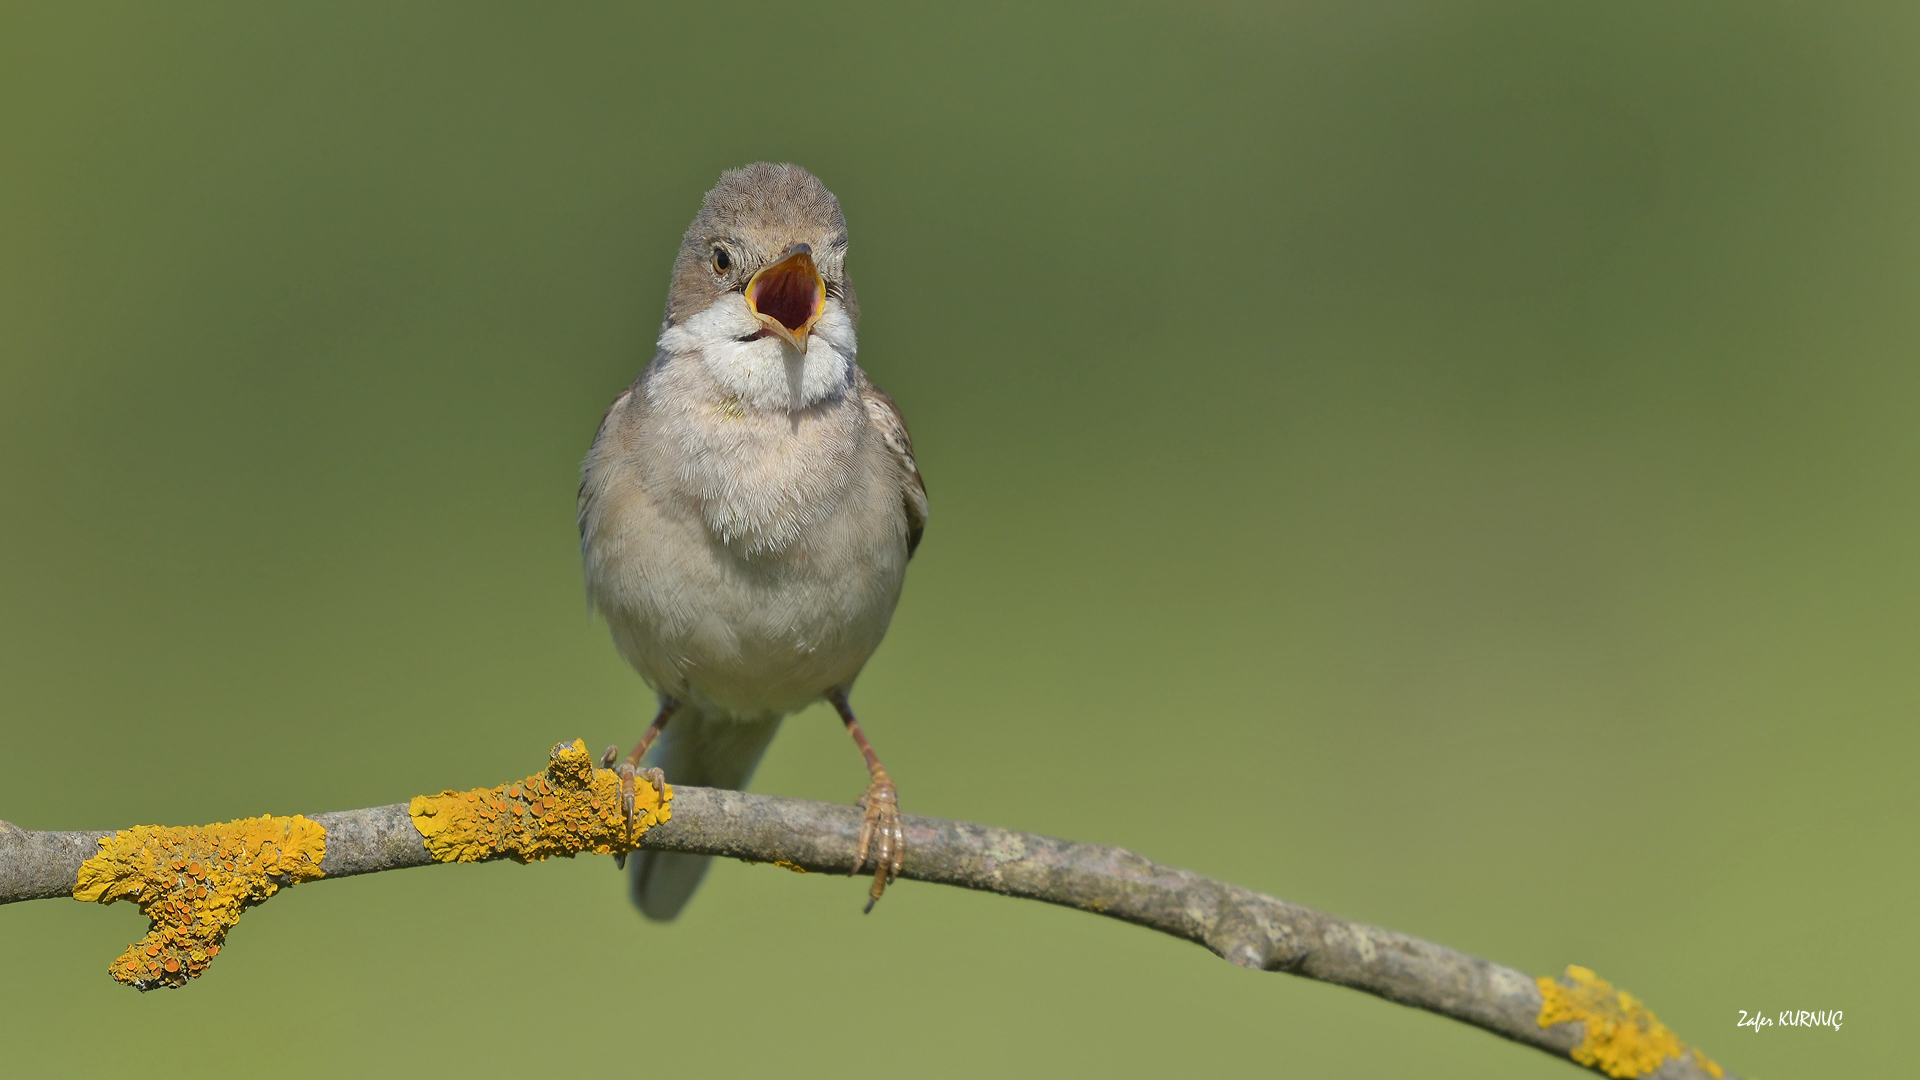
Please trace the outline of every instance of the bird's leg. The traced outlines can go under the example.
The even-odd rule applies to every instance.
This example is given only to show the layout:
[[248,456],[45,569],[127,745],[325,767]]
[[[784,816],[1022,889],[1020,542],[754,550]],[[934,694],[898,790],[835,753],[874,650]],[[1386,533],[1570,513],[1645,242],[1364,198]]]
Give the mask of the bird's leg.
[[[663,770],[657,767],[638,772],[637,766],[678,708],[680,703],[672,698],[661,696],[659,712],[639,742],[623,762],[615,768],[614,763],[618,754],[618,746],[609,746],[603,757],[603,767],[614,768],[620,780],[621,797],[627,836],[631,837],[636,815],[636,776],[645,776],[661,798],[665,799],[665,780]],[[624,869],[625,853],[616,856],[616,864]]]
[[898,805],[897,789],[875,753],[852,711],[844,690],[832,690],[826,696],[842,719],[865,759],[871,778],[870,786],[857,804],[865,813],[857,847],[855,863],[850,873],[857,873],[866,865],[870,847],[873,853],[875,872],[869,900],[864,910],[869,913],[887,886],[901,871],[904,857],[904,832]]

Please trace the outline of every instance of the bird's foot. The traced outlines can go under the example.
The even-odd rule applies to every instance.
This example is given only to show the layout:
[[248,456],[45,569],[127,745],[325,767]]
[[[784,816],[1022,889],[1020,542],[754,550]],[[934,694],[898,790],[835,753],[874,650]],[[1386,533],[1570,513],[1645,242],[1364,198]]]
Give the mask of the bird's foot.
[[875,868],[869,900],[863,912],[870,912],[890,882],[901,873],[905,844],[896,786],[883,774],[877,777],[856,804],[864,813],[852,874],[858,874],[867,864],[870,850]]
[[[626,836],[631,839],[636,817],[636,777],[644,777],[653,787],[662,801],[665,797],[665,780],[663,770],[657,767],[639,770],[630,762],[614,763],[618,755],[618,747],[609,746],[603,758],[603,767],[611,767],[619,779],[621,804],[625,824]],[[625,851],[615,855],[616,867],[623,869],[626,858]]]

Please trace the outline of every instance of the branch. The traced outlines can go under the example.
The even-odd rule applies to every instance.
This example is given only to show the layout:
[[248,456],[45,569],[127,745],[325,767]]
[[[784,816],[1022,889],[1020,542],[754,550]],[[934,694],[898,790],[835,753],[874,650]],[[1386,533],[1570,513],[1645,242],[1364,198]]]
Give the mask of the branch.
[[[524,862],[584,851],[665,850],[779,864],[798,871],[850,874],[862,815],[853,807],[716,789],[639,785],[637,829],[626,832],[615,774],[592,766],[579,742],[555,747],[548,770],[519,782],[365,809],[176,829],[143,826],[119,832],[30,832],[0,821],[0,903],[60,897],[138,900],[156,928],[110,969],[116,978],[138,986],[179,985],[205,968],[241,911],[289,884],[448,862],[510,857]],[[903,816],[907,849],[902,877],[1073,907],[1189,940],[1242,967],[1290,973],[1366,992],[1469,1024],[1609,1076],[1691,1080],[1732,1076],[1681,1042],[1636,1000],[1583,968],[1569,967],[1561,980],[1534,977],[1421,939],[1343,919],[1143,858],[1126,850],[935,818]]]

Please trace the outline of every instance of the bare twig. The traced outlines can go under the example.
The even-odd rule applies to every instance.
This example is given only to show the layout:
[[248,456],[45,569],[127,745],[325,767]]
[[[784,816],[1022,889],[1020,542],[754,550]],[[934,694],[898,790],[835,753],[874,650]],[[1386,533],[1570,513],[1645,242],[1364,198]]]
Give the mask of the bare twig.
[[[1152,861],[1122,849],[933,818],[907,816],[904,877],[1074,907],[1190,940],[1243,967],[1294,974],[1347,987],[1443,1015],[1612,1076],[1649,1076],[1672,1080],[1732,1076],[1683,1046],[1636,1003],[1578,967],[1558,984],[1396,932],[1350,921]],[[850,873],[862,815],[852,807],[733,791],[674,786],[670,818],[641,836],[639,847],[781,864],[812,872]],[[322,880],[433,863],[405,803],[309,816],[326,830]],[[0,903],[72,896],[81,863],[96,853],[106,832],[31,832],[0,822]],[[1541,1026],[1550,1017],[1578,1018]]]

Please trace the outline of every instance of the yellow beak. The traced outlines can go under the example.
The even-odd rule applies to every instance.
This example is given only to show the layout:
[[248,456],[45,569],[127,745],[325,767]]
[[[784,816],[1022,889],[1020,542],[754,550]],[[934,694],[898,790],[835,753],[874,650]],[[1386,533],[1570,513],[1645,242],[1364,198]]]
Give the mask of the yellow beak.
[[800,243],[792,246],[780,260],[762,269],[750,279],[745,294],[749,307],[762,325],[804,354],[810,331],[825,311],[826,286],[812,259],[810,245]]

